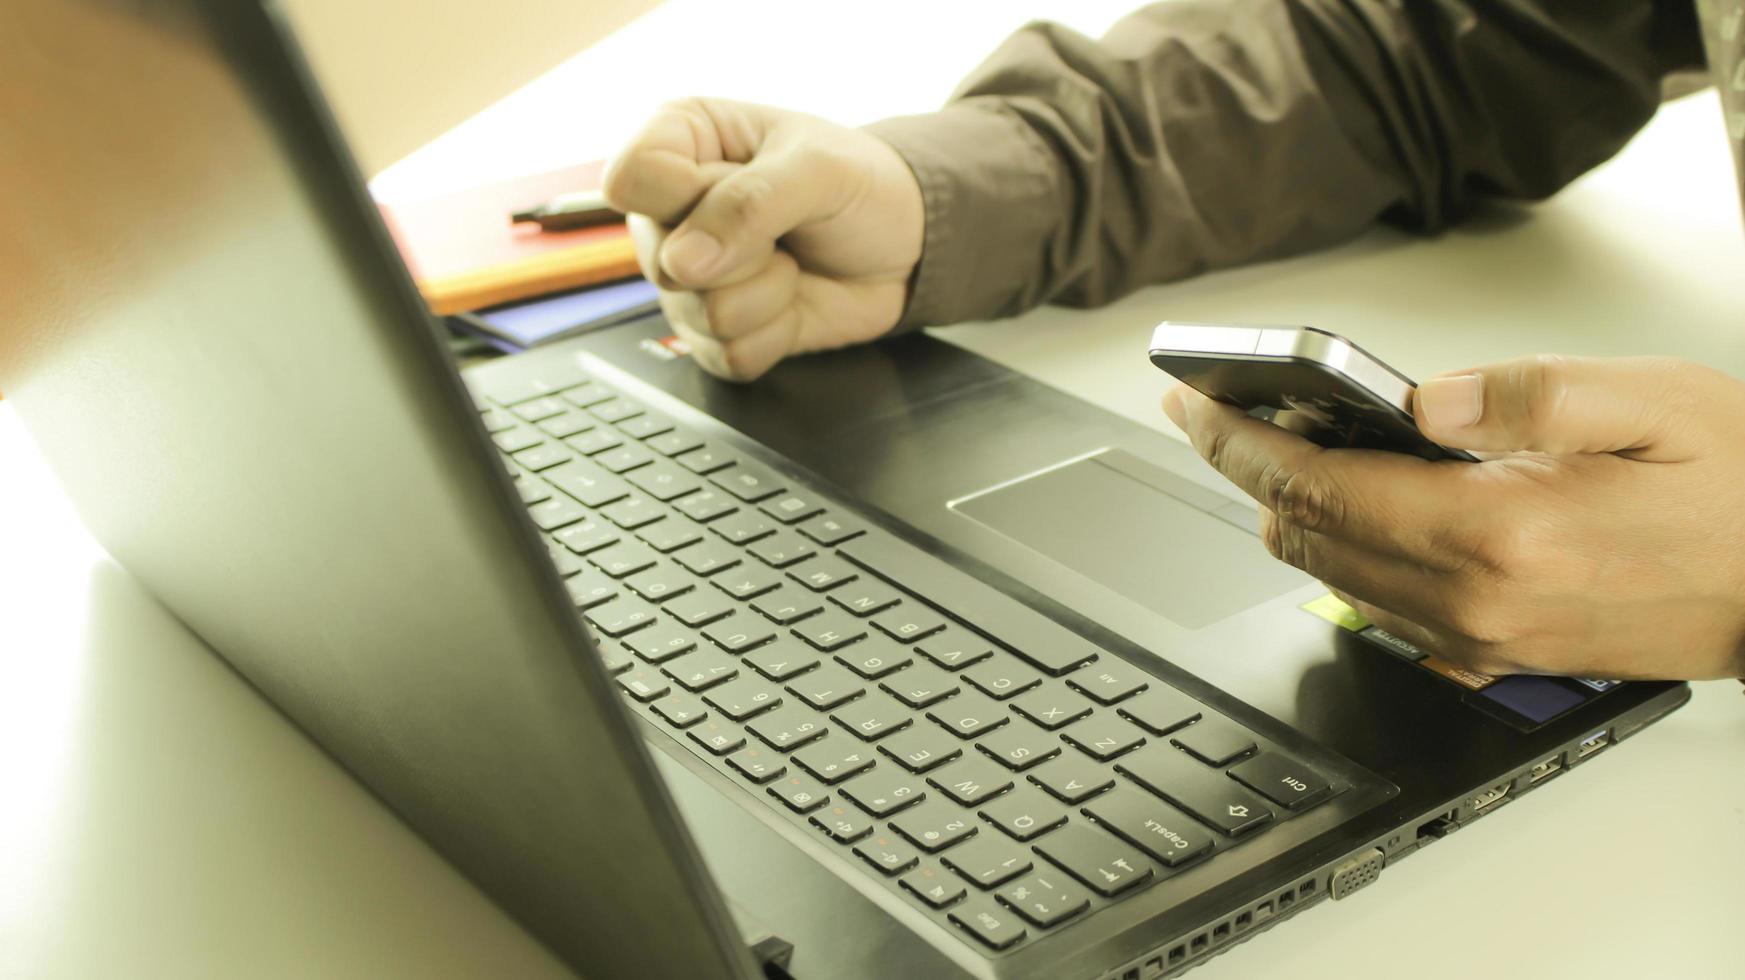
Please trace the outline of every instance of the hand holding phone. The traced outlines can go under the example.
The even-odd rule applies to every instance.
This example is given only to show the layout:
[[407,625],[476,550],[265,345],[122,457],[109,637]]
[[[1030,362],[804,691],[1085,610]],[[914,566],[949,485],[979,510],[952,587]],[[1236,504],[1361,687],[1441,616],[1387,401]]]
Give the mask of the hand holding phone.
[[1164,322],[1155,329],[1148,353],[1153,364],[1207,396],[1282,425],[1325,447],[1368,448],[1407,453],[1429,459],[1477,460],[1467,452],[1438,445],[1420,433],[1412,413],[1413,381],[1339,335],[1312,327],[1228,325]]

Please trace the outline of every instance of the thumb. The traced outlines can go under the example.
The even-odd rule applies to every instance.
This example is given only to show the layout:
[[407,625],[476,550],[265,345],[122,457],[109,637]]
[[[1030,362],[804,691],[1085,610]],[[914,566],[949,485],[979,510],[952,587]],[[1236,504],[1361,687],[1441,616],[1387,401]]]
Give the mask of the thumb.
[[1557,455],[1625,453],[1637,458],[1661,461],[1688,458],[1697,447],[1687,445],[1690,426],[1675,408],[1680,363],[1660,358],[1592,358],[1540,355],[1432,377],[1419,384],[1412,403],[1419,430],[1434,441],[1450,447],[1491,452],[1528,451]]
[[661,269],[676,282],[689,289],[709,289],[740,282],[761,270],[768,262],[778,240],[803,225],[832,217],[845,207],[852,193],[853,181],[845,178],[839,162],[796,141],[788,145],[766,143],[748,162],[715,181],[663,245],[659,257]]

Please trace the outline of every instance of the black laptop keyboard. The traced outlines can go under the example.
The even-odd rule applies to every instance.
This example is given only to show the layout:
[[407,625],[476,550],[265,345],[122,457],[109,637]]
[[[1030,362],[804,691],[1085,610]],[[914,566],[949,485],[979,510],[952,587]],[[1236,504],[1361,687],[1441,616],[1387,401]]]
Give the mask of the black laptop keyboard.
[[994,592],[737,447],[702,434],[563,363],[561,376],[484,385],[479,400],[484,424],[510,461],[517,488],[594,636],[605,666],[634,710],[778,813],[840,847],[862,871],[994,951],[1012,948],[1238,845],[1332,797],[1336,788],[1314,770],[1230,719]]

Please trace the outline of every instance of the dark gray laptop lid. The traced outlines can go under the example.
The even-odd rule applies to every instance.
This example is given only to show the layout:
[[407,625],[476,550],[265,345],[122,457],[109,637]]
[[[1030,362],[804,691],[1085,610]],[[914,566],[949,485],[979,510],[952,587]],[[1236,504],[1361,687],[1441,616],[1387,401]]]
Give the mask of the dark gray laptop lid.
[[751,975],[750,960],[516,501],[426,314],[275,17],[235,0],[25,0],[7,5],[0,49],[0,380],[92,531],[121,563],[305,730],[576,969],[591,977]]

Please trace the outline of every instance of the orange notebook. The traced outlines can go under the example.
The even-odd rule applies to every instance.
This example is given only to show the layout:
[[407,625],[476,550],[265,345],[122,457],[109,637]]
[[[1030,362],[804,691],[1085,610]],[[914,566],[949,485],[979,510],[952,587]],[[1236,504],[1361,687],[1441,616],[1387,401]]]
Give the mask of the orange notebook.
[[620,224],[560,232],[541,232],[535,224],[512,225],[508,215],[568,192],[594,189],[600,184],[603,162],[595,162],[399,205],[380,205],[385,221],[432,312],[444,316],[641,274],[626,227]]

